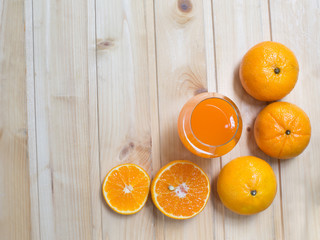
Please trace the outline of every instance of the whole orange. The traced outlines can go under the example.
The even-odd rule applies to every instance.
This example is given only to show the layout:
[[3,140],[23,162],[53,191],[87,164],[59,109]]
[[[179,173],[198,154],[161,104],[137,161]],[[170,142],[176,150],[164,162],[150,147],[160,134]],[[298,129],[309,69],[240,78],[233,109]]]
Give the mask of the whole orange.
[[258,115],[255,121],[254,130],[254,134],[257,144],[262,151],[268,155],[275,158],[284,159],[295,157],[302,153],[309,143],[311,135],[311,126],[310,121],[306,113],[299,107],[293,104],[285,102],[274,102],[263,109]]
[[270,165],[265,161],[259,158],[251,156],[246,156],[234,159],[224,166],[219,175],[217,185],[217,190],[222,203],[231,210],[239,214],[246,215],[254,214],[262,211],[270,206],[276,194],[277,186],[276,177]]
[[273,101],[278,100],[286,96],[294,87],[298,78],[299,66],[296,58],[293,52],[288,48],[282,44],[276,42],[266,41],[258,44],[251,48],[245,55],[242,60],[239,71],[240,78],[242,85],[247,92],[250,95],[258,100],[265,101]]

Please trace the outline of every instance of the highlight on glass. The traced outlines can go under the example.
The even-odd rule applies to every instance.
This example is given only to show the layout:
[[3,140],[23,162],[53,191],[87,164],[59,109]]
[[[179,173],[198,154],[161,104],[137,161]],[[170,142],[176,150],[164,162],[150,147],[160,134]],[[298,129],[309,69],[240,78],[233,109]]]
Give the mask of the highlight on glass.
[[242,119],[239,110],[233,101],[227,97],[217,93],[203,93],[193,97],[183,106],[178,119],[178,131],[180,139],[187,149],[196,155],[206,158],[212,158],[219,157],[227,153],[233,149],[239,140],[242,132]]

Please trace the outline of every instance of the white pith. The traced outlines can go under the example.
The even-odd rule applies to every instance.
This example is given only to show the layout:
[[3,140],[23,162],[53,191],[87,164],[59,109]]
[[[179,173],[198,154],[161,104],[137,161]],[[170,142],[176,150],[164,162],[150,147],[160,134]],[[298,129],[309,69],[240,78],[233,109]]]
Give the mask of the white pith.
[[175,191],[176,195],[180,198],[184,198],[187,194],[189,187],[185,184],[187,183],[182,183],[182,184],[176,187],[174,191]]
[[131,193],[133,189],[134,188],[130,185],[125,185],[124,189],[123,190],[124,193]]

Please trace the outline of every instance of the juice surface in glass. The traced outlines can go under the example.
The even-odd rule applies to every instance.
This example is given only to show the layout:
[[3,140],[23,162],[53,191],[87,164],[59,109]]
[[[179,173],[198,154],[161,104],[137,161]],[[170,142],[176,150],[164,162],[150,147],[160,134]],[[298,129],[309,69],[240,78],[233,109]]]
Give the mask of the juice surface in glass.
[[234,103],[228,98],[222,95],[215,93],[202,93],[192,98],[185,104],[180,113],[178,121],[178,130],[181,141],[190,151],[199,156],[207,158],[212,158],[222,156],[231,150],[237,143],[241,135],[242,129],[242,120],[238,109]]

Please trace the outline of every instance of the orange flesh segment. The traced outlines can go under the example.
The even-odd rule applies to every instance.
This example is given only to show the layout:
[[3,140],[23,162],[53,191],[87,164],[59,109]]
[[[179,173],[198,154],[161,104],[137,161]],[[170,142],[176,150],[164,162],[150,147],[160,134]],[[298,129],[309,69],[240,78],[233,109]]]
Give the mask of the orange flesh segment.
[[[187,164],[177,163],[166,170],[160,175],[158,181],[155,186],[156,200],[163,211],[178,218],[181,216],[184,217],[191,217],[201,211],[205,205],[208,198],[209,193],[208,180],[206,176],[197,168],[191,164]],[[174,191],[169,190],[169,186],[173,186],[175,189]]]
[[134,212],[140,208],[145,202],[148,195],[149,189],[150,180],[146,174],[146,173],[136,167],[131,165],[132,166],[121,166],[115,169],[108,174],[104,187],[104,193],[108,201],[107,202],[110,206],[112,208],[118,212],[128,212],[126,213]]

